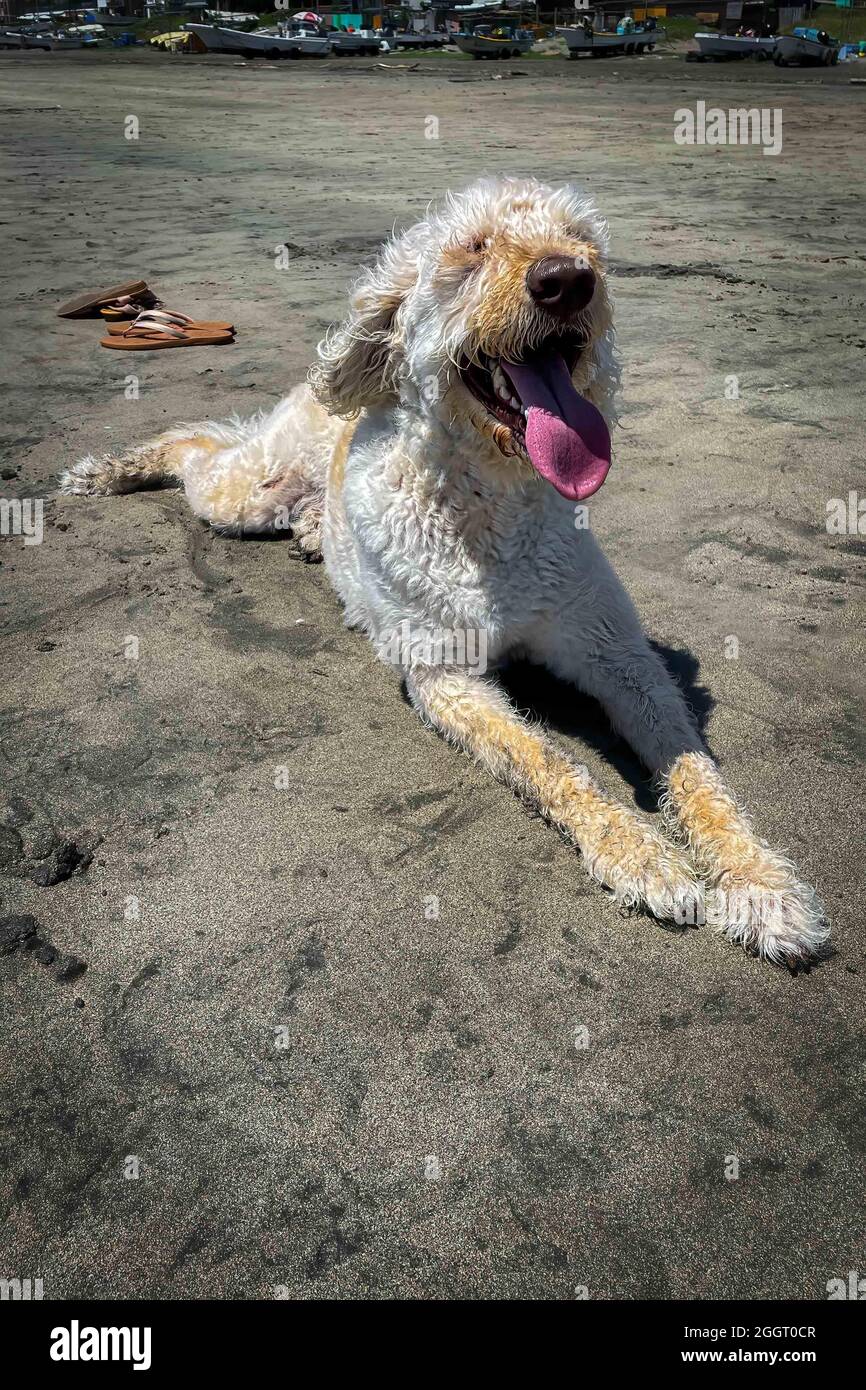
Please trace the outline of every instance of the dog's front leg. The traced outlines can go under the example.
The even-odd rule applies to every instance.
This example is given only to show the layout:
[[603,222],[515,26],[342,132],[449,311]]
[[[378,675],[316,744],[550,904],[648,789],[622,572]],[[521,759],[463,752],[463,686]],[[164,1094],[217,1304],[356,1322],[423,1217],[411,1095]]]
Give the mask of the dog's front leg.
[[674,827],[688,839],[697,865],[715,891],[707,899],[707,919],[747,949],[792,968],[817,956],[830,935],[816,891],[799,879],[793,863],[758,837],[746,815],[726,787],[716,765],[706,753],[688,751],[676,758],[665,778],[666,787],[661,805]]
[[643,634],[630,631],[583,655],[580,667],[560,655],[549,664],[601,701],[612,721],[650,769],[660,774],[663,786],[662,807],[674,834],[688,841],[699,873],[711,889],[706,901],[707,920],[744,947],[775,962],[793,967],[818,955],[830,934],[813,888],[801,882],[792,863],[761,840],[725,785],[719,770],[706,752],[680,690]]
[[498,686],[461,668],[418,666],[407,673],[407,689],[413,705],[421,716],[449,739],[480,761],[494,776],[511,787],[558,828],[580,849],[590,874],[628,905],[646,905],[658,918],[693,922],[695,912],[700,912],[702,890],[685,855],[633,811],[608,799],[591,779],[588,772],[517,715]]

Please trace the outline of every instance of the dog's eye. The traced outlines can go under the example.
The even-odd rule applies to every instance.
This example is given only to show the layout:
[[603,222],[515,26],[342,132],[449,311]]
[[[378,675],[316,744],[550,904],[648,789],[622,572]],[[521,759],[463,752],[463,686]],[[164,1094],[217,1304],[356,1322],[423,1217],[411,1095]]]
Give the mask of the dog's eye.
[[443,272],[447,275],[454,271],[461,277],[466,277],[481,268],[483,256],[489,245],[490,238],[481,234],[466,235],[461,233],[445,247],[441,255],[441,264]]

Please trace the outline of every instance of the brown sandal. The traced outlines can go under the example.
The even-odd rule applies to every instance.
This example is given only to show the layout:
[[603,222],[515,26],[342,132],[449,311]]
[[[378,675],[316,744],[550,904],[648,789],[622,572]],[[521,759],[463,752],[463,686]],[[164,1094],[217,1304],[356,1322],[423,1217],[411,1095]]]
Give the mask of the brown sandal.
[[[189,331],[208,330],[223,332],[234,333],[234,325],[230,323],[221,321],[197,321],[178,311],[152,309],[147,311],[148,326],[155,326],[159,322]],[[122,323],[106,324],[108,333],[115,336],[126,333],[129,325]]]
[[111,321],[120,321],[134,319],[142,312],[146,310],[152,310],[159,306],[161,302],[152,291],[148,289],[140,293],[121,296],[105,306],[100,308],[99,313],[103,319]]
[[204,326],[197,326],[191,330],[155,319],[151,313],[143,313],[124,329],[100,341],[103,347],[124,350],[153,350],[191,345],[214,345],[235,342],[233,333]]
[[58,316],[74,318],[87,316],[104,306],[123,297],[131,297],[147,291],[147,283],[143,280],[136,280],[102,290],[93,290],[84,292],[60,305],[56,311]]

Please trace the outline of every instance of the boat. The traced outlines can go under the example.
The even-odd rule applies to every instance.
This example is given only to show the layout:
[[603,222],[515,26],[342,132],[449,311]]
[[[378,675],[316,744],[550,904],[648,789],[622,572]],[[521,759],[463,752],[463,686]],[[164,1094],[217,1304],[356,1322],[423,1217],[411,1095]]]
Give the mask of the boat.
[[260,15],[250,12],[233,12],[217,9],[204,9],[204,15],[207,20],[219,22],[224,26],[235,27],[249,24],[252,28],[258,24]]
[[190,51],[196,40],[191,33],[179,30],[173,30],[152,36],[149,40],[150,45],[167,51],[178,52]]
[[301,45],[300,56],[308,56],[321,57],[329,55],[332,51],[329,35],[321,30],[316,23],[299,22],[297,15],[294,22],[289,26],[283,26],[283,31],[288,39],[299,41]]
[[78,49],[85,46],[85,38],[79,34],[47,30],[22,31],[20,35],[22,47],[28,49],[38,49],[46,51],[73,49]]
[[50,35],[52,49],[58,49],[63,50],[83,47],[97,42],[95,36],[86,35],[73,28],[63,31],[58,31]]
[[609,54],[622,54],[629,55],[653,51],[656,44],[666,39],[666,30],[658,28],[648,29],[641,25],[635,25],[630,29],[612,31],[594,30],[590,23],[573,26],[556,26],[555,35],[564,39],[568,47],[568,56],[572,61],[586,56],[599,57]]
[[709,59],[714,61],[749,58],[768,59],[773,57],[777,40],[776,36],[738,35],[728,35],[717,32],[698,32],[694,36],[699,52],[698,56],[701,61]]
[[24,49],[41,49],[49,52],[51,48],[50,37],[50,30],[46,24],[24,27],[17,32],[20,42],[20,47]]
[[529,51],[534,42],[534,34],[513,24],[502,24],[496,25],[479,23],[471,30],[461,31],[452,36],[455,44],[460,51],[471,55],[474,59],[489,58],[516,58]]
[[432,31],[417,32],[411,31],[404,31],[384,36],[391,49],[421,49],[440,48],[450,41],[450,36],[443,33]]
[[328,39],[334,56],[357,55],[374,55],[379,53],[381,41],[379,34],[373,30],[358,30],[352,31],[340,29],[336,32],[328,33]]
[[101,29],[101,25],[71,25],[64,29],[53,29],[50,24],[33,24],[24,29],[5,29],[0,32],[0,49],[42,49],[46,54],[55,49],[80,49],[96,42],[97,36],[91,29]]
[[839,44],[826,31],[799,27],[790,35],[780,35],[776,39],[773,61],[778,66],[786,66],[793,63],[800,65],[836,65],[839,59]]
[[317,30],[310,31],[301,29],[289,31],[286,25],[271,26],[250,31],[237,30],[221,26],[187,23],[185,29],[195,35],[209,52],[218,52],[245,57],[286,58],[299,58],[303,56],[325,57],[331,52],[331,46],[327,35],[320,34]]

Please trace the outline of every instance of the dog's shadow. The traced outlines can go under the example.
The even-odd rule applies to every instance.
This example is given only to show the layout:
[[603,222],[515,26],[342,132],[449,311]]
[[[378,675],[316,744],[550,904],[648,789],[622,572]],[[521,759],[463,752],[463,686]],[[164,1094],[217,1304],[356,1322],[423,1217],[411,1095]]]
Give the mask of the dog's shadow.
[[[653,778],[623,738],[613,730],[605,712],[598,702],[539,666],[523,660],[513,660],[499,672],[499,677],[509,697],[518,709],[527,711],[554,730],[588,745],[613,766],[633,789],[636,803],[643,810],[656,811],[658,799],[652,788]],[[651,643],[676,681],[697,722],[703,738],[715,702],[708,689],[699,680],[699,661],[690,651]]]

